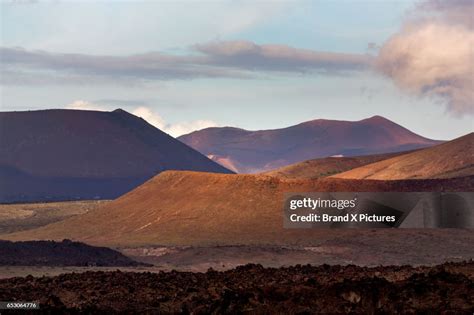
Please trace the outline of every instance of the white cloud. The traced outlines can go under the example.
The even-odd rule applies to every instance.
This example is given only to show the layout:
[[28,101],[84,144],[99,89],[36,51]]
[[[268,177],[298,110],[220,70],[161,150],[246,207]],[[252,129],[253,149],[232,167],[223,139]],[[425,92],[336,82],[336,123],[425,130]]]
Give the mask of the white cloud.
[[77,100],[65,106],[64,108],[68,109],[81,110],[88,110],[103,111],[107,111],[107,109],[100,105],[86,101],[82,100]]
[[167,125],[164,119],[158,114],[154,112],[149,108],[144,106],[139,106],[141,107],[136,108],[130,112],[134,115],[142,118],[148,122],[161,130],[165,131]]
[[218,124],[213,121],[209,120],[196,120],[194,121],[187,121],[168,125],[166,129],[169,134],[175,137],[193,132],[193,131],[200,130],[205,128],[214,127],[218,126]]
[[144,119],[151,124],[174,137],[176,137],[198,130],[210,127],[218,126],[218,124],[210,120],[202,120],[186,121],[180,122],[173,124],[168,123],[157,113],[148,107],[142,106],[134,109],[131,113],[135,115]]
[[[425,2],[417,8],[412,19],[406,22],[401,31],[390,38],[382,47],[376,62],[376,68],[389,77],[401,88],[418,95],[438,97],[445,100],[449,111],[455,115],[474,114],[474,32],[472,24],[472,17],[474,13],[474,4],[470,1],[459,0],[450,2],[434,0]],[[433,14],[427,17],[427,12]]]
[[[157,113],[151,108],[144,106],[139,106],[130,111],[134,115],[142,118],[152,125],[174,137],[177,137],[201,129],[218,126],[216,122],[209,120],[202,120],[184,121],[176,123],[168,123]],[[65,106],[66,109],[85,110],[107,111],[111,109],[106,106],[95,104],[95,103],[82,100],[77,100]]]

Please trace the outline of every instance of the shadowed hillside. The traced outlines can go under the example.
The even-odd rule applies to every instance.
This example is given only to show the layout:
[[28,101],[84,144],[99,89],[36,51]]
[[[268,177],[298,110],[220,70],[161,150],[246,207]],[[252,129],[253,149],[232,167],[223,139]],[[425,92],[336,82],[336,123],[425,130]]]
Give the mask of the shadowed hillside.
[[221,164],[239,173],[255,173],[269,170],[306,160],[337,155],[348,156],[355,156],[404,151],[425,147],[440,143],[420,136],[391,121],[379,116],[375,116],[370,118],[358,121],[313,120],[283,129],[252,131],[229,127],[217,128],[208,128],[179,137],[178,139]]
[[357,168],[333,176],[338,178],[353,179],[370,179],[383,180],[404,179],[427,178],[450,178],[474,175],[474,132],[464,136],[448,142],[439,145],[403,155],[395,157]]
[[65,110],[48,110],[21,112],[0,112],[0,202],[45,200],[96,199],[108,199],[115,198],[139,185],[163,170],[187,170],[228,173],[231,172],[149,124],[144,120],[119,109],[112,112]]

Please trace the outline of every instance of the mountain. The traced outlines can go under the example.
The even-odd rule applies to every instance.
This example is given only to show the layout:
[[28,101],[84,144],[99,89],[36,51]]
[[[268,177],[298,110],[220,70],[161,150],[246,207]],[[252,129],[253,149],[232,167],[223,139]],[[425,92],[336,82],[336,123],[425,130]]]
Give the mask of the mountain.
[[227,169],[213,162],[198,152],[149,124],[144,120],[120,109],[110,112],[67,110],[48,110],[0,113],[0,202],[88,199],[108,199],[115,198],[141,184],[163,170],[188,170],[225,173],[231,173]]
[[353,179],[371,179],[382,180],[432,178],[450,178],[474,175],[474,133],[469,134],[445,143],[435,146],[395,157],[357,168],[333,176],[338,178]]
[[266,171],[310,159],[334,156],[351,156],[386,153],[410,150],[434,145],[441,142],[422,137],[391,121],[379,116],[375,116],[370,118],[358,121],[316,120],[306,122],[283,129],[252,131],[228,127],[216,127],[204,129],[177,138],[217,162],[238,173],[253,173]]
[[351,180],[327,178],[315,180],[290,180],[260,175],[215,174],[200,172],[178,171],[166,171],[156,176],[139,187],[115,200],[86,213],[36,229],[2,235],[2,239],[19,240],[44,239],[62,240],[66,238],[104,246],[129,247],[155,245],[189,245],[204,246],[208,245],[265,244],[313,244],[326,238],[351,233],[356,237],[361,230],[348,231],[321,229],[284,229],[283,224],[283,206],[285,193],[300,191],[340,191],[344,192],[357,191],[470,191],[474,189],[474,177],[447,179],[395,181],[361,180]]
[[372,155],[349,157],[331,157],[309,160],[283,167],[278,169],[263,173],[265,175],[290,179],[314,179],[321,178],[344,172],[355,168],[400,155],[405,154],[412,151],[403,151],[401,152]]

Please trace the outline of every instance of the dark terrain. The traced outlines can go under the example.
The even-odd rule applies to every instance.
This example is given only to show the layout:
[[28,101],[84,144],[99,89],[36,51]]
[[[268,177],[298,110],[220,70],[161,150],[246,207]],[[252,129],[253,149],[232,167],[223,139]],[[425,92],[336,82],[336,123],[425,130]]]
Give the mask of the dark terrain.
[[95,247],[82,243],[65,240],[61,242],[45,241],[36,241],[14,242],[4,241],[0,240],[0,266],[138,266],[144,264],[136,262],[120,253],[114,250],[103,247]]
[[238,173],[254,173],[267,171],[295,163],[311,159],[334,156],[355,156],[405,151],[431,146],[442,142],[422,137],[380,115],[358,121],[344,121],[319,119],[280,129],[252,131],[229,127],[212,127],[190,133],[177,138],[217,162]]
[[260,265],[248,265],[222,272],[210,270],[204,273],[176,272],[144,273],[122,272],[92,272],[65,274],[54,277],[35,278],[31,276],[0,280],[0,301],[38,301],[43,311],[110,313],[115,312],[129,313],[234,314],[239,313],[256,314],[373,314],[377,313],[430,314],[471,314],[474,310],[474,261],[460,263],[448,263],[433,267],[383,267],[367,268],[351,265],[342,267],[325,265],[316,267],[308,265],[276,269],[264,268]]
[[71,110],[62,109],[18,112],[0,112],[0,203],[88,199],[113,199],[134,188],[164,170],[189,170],[211,172],[231,173],[230,171],[165,133],[151,125],[144,120],[120,109],[110,112]]

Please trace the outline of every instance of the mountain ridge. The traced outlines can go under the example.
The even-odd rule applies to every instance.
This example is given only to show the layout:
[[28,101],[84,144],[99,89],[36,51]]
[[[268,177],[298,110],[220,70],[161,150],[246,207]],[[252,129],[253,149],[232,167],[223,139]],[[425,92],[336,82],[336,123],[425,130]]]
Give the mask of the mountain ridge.
[[368,118],[356,121],[319,119],[312,120],[284,128],[252,131],[233,127],[213,127],[200,130],[178,137],[178,139],[225,166],[231,168],[238,173],[255,173],[267,171],[306,160],[333,156],[335,155],[352,156],[387,153],[405,151],[421,148],[441,143],[442,141],[429,139],[418,135],[400,125],[381,116],[376,115]]

